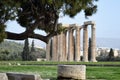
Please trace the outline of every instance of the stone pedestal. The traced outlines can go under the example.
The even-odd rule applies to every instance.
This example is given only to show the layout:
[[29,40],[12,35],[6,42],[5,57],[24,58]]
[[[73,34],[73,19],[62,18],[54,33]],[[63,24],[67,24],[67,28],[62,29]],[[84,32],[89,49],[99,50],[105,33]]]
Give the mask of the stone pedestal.
[[63,79],[67,80],[71,79],[76,80],[85,80],[86,78],[86,66],[84,65],[58,65],[58,78],[57,76],[58,80],[65,80]]

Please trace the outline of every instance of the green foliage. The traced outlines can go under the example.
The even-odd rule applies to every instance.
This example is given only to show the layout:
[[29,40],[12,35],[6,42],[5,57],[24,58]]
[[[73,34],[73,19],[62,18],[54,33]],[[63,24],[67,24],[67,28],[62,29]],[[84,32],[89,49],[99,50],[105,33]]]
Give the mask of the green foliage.
[[36,54],[34,46],[34,40],[32,40],[32,42],[30,54],[29,57],[30,55],[30,60],[36,60],[36,58],[34,54]]
[[[78,13],[84,10],[85,16],[92,16],[92,14],[96,13],[97,9],[97,5],[95,5],[95,2],[98,0],[0,0],[0,25],[5,25],[5,23],[9,20],[17,20],[17,21],[20,25],[24,27],[29,29],[30,33],[33,33],[35,29],[39,29],[51,34],[55,32],[57,33],[57,32],[61,31],[61,28],[58,28],[56,25],[58,24],[59,14],[62,13],[63,15],[67,15],[71,17],[73,17]],[[1,42],[5,36],[0,35]],[[0,33],[4,33],[3,32],[0,31]],[[3,31],[5,30],[3,29],[2,29]],[[2,34],[4,35],[6,34]]]
[[[23,44],[10,41],[5,41],[1,43],[0,44],[0,61],[3,60],[1,61],[5,60],[3,61],[14,60],[22,60],[22,55],[21,57],[23,50]],[[35,48],[36,52],[33,53],[34,56],[33,57],[35,56],[35,59],[33,60],[36,60],[36,58],[45,58],[46,54],[45,56],[46,53],[44,49]],[[30,60],[32,60],[31,58]]]
[[113,61],[114,59],[114,52],[112,48],[111,47],[108,57],[108,61]]
[[89,42],[88,53],[88,59],[90,62],[91,56],[91,38],[89,38]]
[[46,53],[45,50],[37,48],[34,47],[34,41],[33,39],[31,46],[31,50],[29,55],[30,59],[28,60],[32,61],[36,61],[38,57],[39,58],[45,58],[46,57]]
[[5,37],[6,39],[5,29],[5,25],[4,25],[0,23],[0,42],[2,42]]
[[31,48],[31,52],[34,52],[35,51],[34,44],[34,39],[32,42]]
[[[110,49],[110,52],[102,51],[101,55],[97,57],[97,59],[98,61],[120,61],[120,57],[119,56],[117,56],[116,57],[114,56],[114,52],[112,48]],[[102,54],[102,53],[104,53]],[[104,54],[104,55],[103,55]]]
[[13,42],[9,41],[5,41],[1,43],[0,44],[0,60],[21,60],[21,54],[23,47],[23,46],[24,45]]
[[30,59],[30,57],[29,53],[30,55],[29,46],[28,37],[26,40],[25,38],[24,46],[22,54],[22,60],[25,61]]

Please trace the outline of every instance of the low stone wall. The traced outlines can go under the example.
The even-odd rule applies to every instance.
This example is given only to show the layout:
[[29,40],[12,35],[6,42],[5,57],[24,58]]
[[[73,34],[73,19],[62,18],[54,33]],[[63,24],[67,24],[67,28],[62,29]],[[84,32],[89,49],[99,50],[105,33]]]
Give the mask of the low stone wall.
[[58,65],[58,80],[63,80],[63,79],[67,80],[71,79],[76,80],[85,80],[86,78],[86,66],[84,65]]
[[40,76],[38,75],[31,74],[27,74],[13,73],[0,73],[0,80],[42,80]]

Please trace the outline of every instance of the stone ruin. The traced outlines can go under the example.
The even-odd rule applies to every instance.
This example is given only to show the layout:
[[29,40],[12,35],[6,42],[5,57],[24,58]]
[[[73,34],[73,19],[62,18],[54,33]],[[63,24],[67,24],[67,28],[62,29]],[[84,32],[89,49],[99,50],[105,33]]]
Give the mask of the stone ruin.
[[[81,46],[80,42],[81,44],[80,37],[81,36],[80,33],[81,29],[83,29],[83,62],[88,62],[88,29],[87,29],[90,24],[91,28],[91,60],[89,61],[93,62],[97,62],[96,59],[96,27],[95,22],[91,21],[88,21],[83,23],[85,24],[80,26],[75,24],[65,25],[63,25],[61,26],[65,28],[65,31],[60,34],[57,35],[50,39],[49,42],[46,47],[46,55],[47,61],[71,61],[69,62],[74,61],[78,62],[81,61],[80,54],[81,56],[80,50],[81,52],[81,48],[80,44]],[[75,32],[75,36],[74,34]]]
[[40,75],[29,74],[15,73],[0,73],[0,80],[44,80],[42,79],[41,79]]
[[[86,66],[84,65],[58,65],[57,78],[57,80],[85,80],[86,78]],[[49,79],[43,79],[39,76],[41,75],[30,74],[16,73],[0,73],[0,80],[51,80]]]

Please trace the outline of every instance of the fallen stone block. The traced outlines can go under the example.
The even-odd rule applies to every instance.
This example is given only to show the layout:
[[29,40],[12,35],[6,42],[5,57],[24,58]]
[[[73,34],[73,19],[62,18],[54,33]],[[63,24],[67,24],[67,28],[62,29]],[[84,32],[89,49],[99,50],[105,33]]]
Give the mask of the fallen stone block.
[[42,80],[40,76],[41,75],[28,74],[15,73],[6,73],[6,74],[8,78],[8,80]]
[[8,80],[6,73],[0,73],[0,80]]

